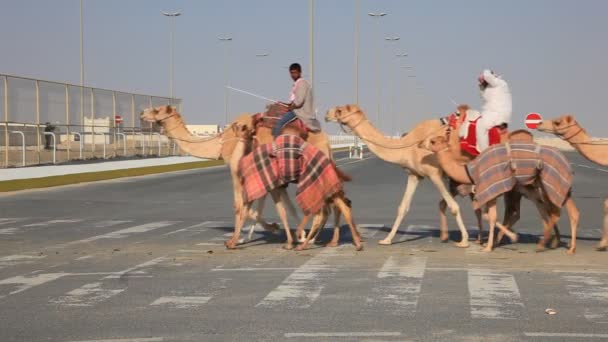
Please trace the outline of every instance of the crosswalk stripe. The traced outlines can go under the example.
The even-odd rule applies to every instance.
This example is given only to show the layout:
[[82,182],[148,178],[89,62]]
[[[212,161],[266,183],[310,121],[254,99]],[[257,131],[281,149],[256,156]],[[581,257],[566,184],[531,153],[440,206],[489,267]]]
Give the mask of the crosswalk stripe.
[[83,221],[82,219],[53,219],[55,220],[51,220],[24,225],[22,226],[24,227],[40,227],[64,223],[75,223]]
[[367,299],[367,303],[372,306],[382,308],[394,314],[402,315],[415,313],[425,270],[427,258],[422,257],[399,258],[394,256],[390,256],[377,274],[378,279],[372,289],[373,297]]
[[11,255],[3,257],[0,257],[0,269],[11,266],[14,266],[23,264],[27,264],[35,262],[35,261],[46,257],[45,255],[31,255],[26,254],[22,255]]
[[160,297],[149,305],[156,306],[167,306],[180,309],[195,308],[207,303],[212,297],[208,296],[168,296],[164,297]]
[[292,273],[278,286],[274,289],[260,302],[255,307],[273,308],[285,305],[290,308],[308,308],[316,301],[325,285],[325,279],[331,276],[336,270],[332,267],[326,264],[327,260],[336,254],[340,248],[333,248],[322,251],[299,267]]
[[120,284],[121,288],[115,289],[111,289],[103,288],[103,282],[95,282],[93,283],[86,284],[79,288],[73,290],[69,292],[64,296],[49,301],[54,304],[58,304],[64,306],[92,306],[102,302],[126,290],[127,286],[126,284]]
[[608,304],[608,285],[597,276],[583,275],[563,275],[562,277],[567,283],[566,287],[569,293],[583,303],[588,306],[585,308],[584,315],[587,320],[594,322],[600,322],[604,323],[608,322],[608,308],[606,307]]
[[160,222],[156,222],[148,223],[104,234],[95,236],[80,240],[69,242],[68,244],[86,243],[95,241],[103,239],[119,239],[127,237],[134,234],[143,233],[157,229],[165,227],[178,223],[174,221],[162,221]]
[[514,278],[511,274],[495,272],[485,269],[472,269],[468,271],[468,285],[470,298],[471,314],[472,318],[497,319],[516,319],[522,317],[523,305],[517,284]]
[[31,275],[19,276],[14,277],[5,279],[0,281],[0,285],[14,285],[14,290],[4,295],[0,295],[0,299],[1,298],[19,293],[25,291],[29,289],[57,279],[62,277],[66,275],[66,273],[49,273],[45,274],[35,274]]

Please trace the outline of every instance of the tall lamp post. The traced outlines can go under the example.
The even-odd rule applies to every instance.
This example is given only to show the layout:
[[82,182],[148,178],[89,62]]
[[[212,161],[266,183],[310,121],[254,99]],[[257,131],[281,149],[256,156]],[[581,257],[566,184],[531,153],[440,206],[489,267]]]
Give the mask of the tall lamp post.
[[174,21],[175,17],[181,16],[181,12],[167,12],[161,11],[162,15],[168,17],[170,22],[170,63],[169,67],[170,77],[169,83],[171,103],[172,104],[174,97]]
[[[227,62],[228,53],[227,51],[228,47],[224,44],[224,101],[224,128],[228,123],[228,87],[227,89],[228,83],[228,60]],[[230,36],[217,36],[218,40],[223,43],[230,43],[234,39]]]
[[[394,121],[394,104],[393,106],[394,98],[394,75],[389,75],[390,81],[390,101],[389,106],[390,104],[389,112],[390,118],[389,122],[390,126],[387,128],[389,128],[388,133],[391,133],[390,130],[392,128],[392,124]],[[392,36],[394,37],[386,37],[384,38],[386,42],[390,43],[394,43],[400,40],[400,37],[396,36]],[[391,62],[389,59],[389,71],[390,69]],[[380,123],[377,124],[380,125]],[[395,73],[390,73],[393,74]]]
[[[381,89],[380,82],[380,52],[381,46],[378,46],[377,49],[376,73],[377,83],[377,121],[379,126],[380,114]],[[387,13],[383,12],[376,13],[371,12],[367,14],[374,19],[379,19],[387,15]],[[378,35],[380,35],[378,26],[377,28]],[[378,20],[375,21],[378,22]]]

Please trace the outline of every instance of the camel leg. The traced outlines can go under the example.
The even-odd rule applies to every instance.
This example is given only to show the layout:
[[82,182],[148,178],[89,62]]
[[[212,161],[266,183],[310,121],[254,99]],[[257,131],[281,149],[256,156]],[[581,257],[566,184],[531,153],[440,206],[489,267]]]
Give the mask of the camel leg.
[[485,248],[481,251],[487,252],[491,252],[493,248],[494,238],[494,234],[497,218],[496,198],[487,203],[488,212],[489,230],[489,234],[487,244]]
[[250,203],[244,204],[236,208],[235,217],[235,225],[234,232],[232,238],[226,241],[225,244],[226,248],[231,249],[236,249],[236,246],[239,240],[241,230],[246,220],[248,212],[250,208]]
[[461,232],[461,241],[455,244],[458,248],[459,247],[465,248],[469,246],[468,240],[469,236],[462,219],[459,206],[447,189],[442,179],[440,174],[429,175],[430,179],[439,191],[442,197],[446,202],[451,212],[455,217],[459,228]]
[[344,216],[345,220],[348,225],[350,229],[353,242],[357,251],[361,251],[363,249],[363,245],[361,244],[360,235],[357,230],[355,223],[352,216],[352,212],[350,207],[348,207],[341,197],[334,197],[333,203],[339,207],[341,211]]
[[600,251],[604,251],[607,249],[608,245],[608,199],[605,199],[604,204],[604,211],[603,232],[603,236],[596,250]]
[[555,223],[559,220],[560,212],[559,208],[552,207],[554,208],[546,208],[545,211],[546,216],[544,220],[543,236],[538,243],[536,248],[537,252],[545,250],[546,243],[551,239],[551,235],[552,229],[555,225]]
[[328,217],[328,212],[323,208],[318,214],[314,215],[312,225],[308,235],[305,238],[302,244],[298,245],[296,248],[297,251],[299,251],[307,249],[313,237],[316,237],[317,232],[325,223]]
[[304,230],[304,228],[308,223],[310,220],[311,215],[304,215],[304,216],[298,225],[297,229],[296,230],[295,237],[297,241],[302,243],[302,242],[306,241],[306,234]]
[[565,203],[566,208],[569,218],[571,226],[571,241],[570,246],[567,253],[571,255],[575,253],[576,249],[576,243],[578,223],[580,217],[580,213],[575,203],[571,197]]
[[278,213],[285,230],[287,240],[284,248],[289,250],[293,248],[293,239],[287,218],[287,214],[286,210],[282,201],[282,197],[281,192],[274,190],[271,193],[272,198],[276,205],[276,209]]
[[443,199],[441,199],[439,203],[439,207],[440,229],[440,241],[443,242],[447,242],[449,238],[448,227],[446,211],[447,207],[447,202]]
[[[503,197],[505,208],[502,225],[511,232],[513,226],[518,222],[520,218],[520,214],[522,194],[516,191],[512,191],[505,193]],[[503,239],[505,234],[502,229],[498,232],[497,237],[496,244],[500,245]]]
[[249,210],[249,217],[253,220],[258,224],[262,226],[264,230],[274,232],[280,228],[277,223],[270,223],[265,221],[262,215],[265,205],[266,196],[264,196],[257,201],[257,205],[255,210]]
[[[340,234],[340,218],[341,212],[339,208],[335,205],[332,205],[334,213],[334,223],[333,234],[332,239],[324,246],[329,247],[334,247],[338,246]],[[361,239],[360,235],[358,239]]]
[[417,175],[409,174],[407,179],[407,183],[405,192],[400,205],[398,209],[397,217],[390,232],[386,238],[377,242],[381,245],[388,245],[392,244],[392,241],[395,236],[400,225],[403,219],[408,212],[410,208],[412,198],[419,183],[421,179]]

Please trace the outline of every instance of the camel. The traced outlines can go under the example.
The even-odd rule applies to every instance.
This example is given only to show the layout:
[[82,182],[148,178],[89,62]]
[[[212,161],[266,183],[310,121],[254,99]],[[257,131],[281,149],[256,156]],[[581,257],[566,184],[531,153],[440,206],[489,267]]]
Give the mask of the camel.
[[[497,222],[496,201],[498,196],[515,188],[524,195],[531,191],[525,185],[532,184],[537,191],[541,188],[547,206],[542,210],[544,226],[543,235],[537,245],[537,251],[544,250],[546,243],[551,237],[551,230],[559,218],[561,206],[566,206],[570,220],[572,238],[567,254],[574,254],[576,247],[576,234],[579,216],[579,212],[570,194],[572,174],[567,159],[557,150],[549,147],[526,143],[506,143],[492,146],[481,153],[476,160],[474,166],[465,166],[455,157],[444,136],[438,136],[430,140],[430,149],[436,154],[438,162],[449,177],[462,184],[474,184],[478,187],[476,195],[476,199],[480,201],[479,206],[486,205],[488,210],[489,232],[488,242],[483,251],[488,252],[492,251],[494,239],[494,231],[496,226],[507,235],[514,234],[505,227]],[[492,174],[492,172],[502,172],[507,172],[506,179],[503,173]],[[530,162],[537,165],[530,166]],[[508,165],[508,169],[503,166]],[[495,186],[490,187],[490,183]]]
[[[537,127],[538,131],[554,134],[570,143],[581,155],[590,161],[603,166],[608,166],[608,144],[601,142],[593,141],[584,128],[582,128],[572,115],[566,115],[550,120],[543,120]],[[597,248],[596,249],[602,251],[606,250],[608,246],[608,199],[604,199],[604,211],[603,236]]]
[[[309,243],[315,238],[318,229],[323,227],[329,215],[329,204],[337,207],[344,217],[351,231],[351,233],[356,250],[359,251],[363,248],[360,237],[353,220],[351,210],[344,196],[344,192],[340,190],[332,194],[330,198],[326,199],[326,204],[319,206],[320,210],[316,213],[313,213],[313,223],[310,231],[303,243],[297,246],[295,250],[303,250],[307,248]],[[237,123],[233,125],[238,138],[231,162],[231,167],[243,169],[241,161],[247,150],[251,148],[250,144],[252,131],[249,127]],[[246,202],[236,214],[241,217],[236,220],[234,235],[231,240],[237,241],[243,224],[246,218],[246,213],[250,211],[251,202]],[[287,237],[287,241],[284,248],[289,250],[293,248],[293,240],[287,219],[286,211],[280,209],[278,212]],[[341,183],[346,176],[338,171],[335,165],[330,161],[327,167],[334,170],[336,179]],[[275,202],[279,202],[283,199],[278,191],[282,187],[279,186],[270,191],[271,196]],[[282,134],[288,134],[300,136],[299,132],[288,127],[283,130]],[[337,237],[334,230],[334,238],[331,243],[337,244]],[[315,168],[313,172],[320,172]],[[300,173],[300,177],[305,176]],[[282,206],[277,206],[277,208],[282,208]]]
[[[238,180],[236,168],[230,167],[231,163],[232,155],[238,139],[233,130],[226,130],[220,134],[212,137],[198,137],[191,134],[186,127],[182,116],[170,106],[161,106],[154,108],[148,108],[141,113],[141,118],[147,122],[155,122],[161,125],[164,129],[164,134],[175,141],[181,149],[194,157],[217,160],[221,159],[229,166],[233,187],[234,205],[237,209],[242,197],[241,190],[241,186]],[[263,198],[258,201],[257,210],[251,210],[248,214],[255,222],[259,224],[266,230],[273,231],[278,230],[279,226],[275,223],[268,223],[263,219],[262,214],[265,199]],[[242,125],[252,125],[252,116],[249,114],[242,114],[233,123],[239,123]],[[287,209],[291,215],[298,219],[295,209],[285,192],[280,194],[284,198]],[[253,228],[250,232],[250,239],[253,232]]]
[[[436,135],[445,134],[447,127],[441,120],[425,120],[401,138],[397,139],[386,137],[371,124],[362,111],[357,105],[347,105],[332,108],[327,112],[325,120],[337,122],[342,125],[346,125],[366,143],[371,152],[384,161],[400,166],[409,172],[405,192],[398,210],[397,216],[389,234],[385,239],[378,241],[382,245],[390,245],[403,219],[410,209],[411,201],[419,182],[423,179],[428,177],[439,191],[443,199],[456,219],[461,235],[461,241],[454,245],[465,248],[469,246],[468,240],[469,236],[462,219],[459,206],[444,184],[442,177],[443,173],[436,159],[430,151],[423,149],[418,145],[424,140]],[[444,209],[440,203],[440,214],[442,218],[440,222],[440,237],[442,241],[447,241],[448,237],[447,224]]]
[[[148,122],[156,122],[164,128],[165,135],[175,140],[182,150],[196,157],[217,160],[222,158],[229,167],[233,186],[234,206],[237,211],[242,204],[242,188],[238,179],[236,167],[231,167],[232,155],[238,139],[233,130],[228,129],[216,136],[208,138],[203,138],[192,135],[188,130],[181,115],[172,106],[161,106],[154,108],[149,108],[141,113],[141,118]],[[331,149],[327,135],[322,132],[309,132],[307,141],[321,150],[328,156],[332,155]],[[248,213],[249,217],[259,224],[266,230],[273,231],[278,230],[279,226],[275,223],[267,223],[262,216],[265,198],[261,198],[258,202],[257,209]],[[261,126],[256,128],[255,138],[259,144],[263,144],[272,142],[271,128]],[[291,216],[299,220],[294,207],[285,190],[279,190],[282,201]],[[242,114],[234,120],[232,124],[237,123],[242,126],[253,127],[253,118],[251,114]],[[340,211],[335,209],[334,236],[328,244],[336,246],[339,230]],[[301,242],[305,241],[304,227],[310,218],[305,217],[297,227],[296,235]],[[255,225],[249,230],[249,240],[251,238]],[[227,245],[230,249],[235,247],[236,243]],[[238,165],[238,160],[236,160],[234,165]]]

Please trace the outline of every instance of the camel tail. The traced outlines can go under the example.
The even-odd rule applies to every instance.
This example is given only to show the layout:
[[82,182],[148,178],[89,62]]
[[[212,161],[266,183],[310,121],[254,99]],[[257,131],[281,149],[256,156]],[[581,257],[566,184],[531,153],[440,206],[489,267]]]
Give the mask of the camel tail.
[[339,179],[343,182],[348,182],[352,181],[352,177],[339,169],[335,163],[335,162],[332,161],[331,163],[338,176]]

